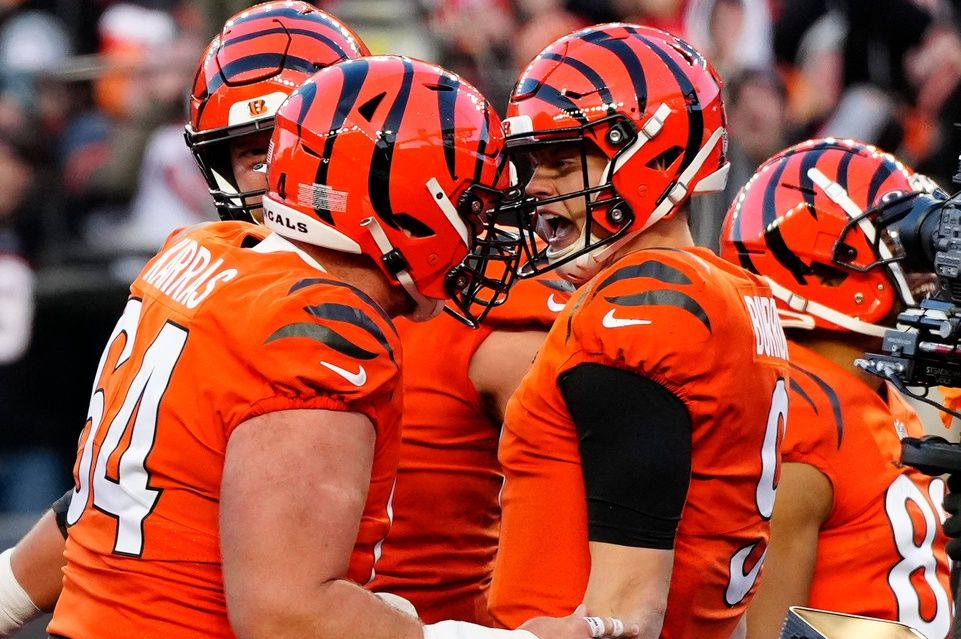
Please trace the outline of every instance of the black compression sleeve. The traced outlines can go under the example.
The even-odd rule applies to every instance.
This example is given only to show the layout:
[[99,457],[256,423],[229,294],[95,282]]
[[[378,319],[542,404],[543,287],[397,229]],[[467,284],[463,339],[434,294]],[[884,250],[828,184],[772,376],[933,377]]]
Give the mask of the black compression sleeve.
[[66,518],[74,490],[70,488],[65,494],[52,504],[51,508],[55,514],[56,522],[65,540],[68,534]]
[[687,494],[691,470],[691,420],[687,408],[676,395],[652,380],[623,370],[596,364],[582,364],[561,376],[559,384],[578,433],[581,461],[586,491],[590,540],[634,547],[671,549]]

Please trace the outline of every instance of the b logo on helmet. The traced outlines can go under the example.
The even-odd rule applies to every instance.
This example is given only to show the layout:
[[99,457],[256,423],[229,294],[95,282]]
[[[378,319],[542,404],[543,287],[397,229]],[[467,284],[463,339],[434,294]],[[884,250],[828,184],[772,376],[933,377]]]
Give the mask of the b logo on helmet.
[[255,99],[248,102],[247,104],[250,115],[254,117],[264,115],[267,113],[267,107],[265,99]]

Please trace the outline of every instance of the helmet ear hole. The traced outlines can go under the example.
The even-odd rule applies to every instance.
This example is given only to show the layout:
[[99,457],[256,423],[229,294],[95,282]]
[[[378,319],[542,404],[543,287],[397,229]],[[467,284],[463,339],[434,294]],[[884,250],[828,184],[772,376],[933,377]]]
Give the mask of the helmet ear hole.
[[830,265],[818,262],[813,262],[810,267],[812,273],[822,285],[830,287],[836,287],[841,285],[847,278],[849,273],[843,269]]
[[667,149],[647,162],[646,166],[651,169],[661,171],[667,171],[684,151],[680,146],[675,145]]
[[407,213],[400,212],[394,214],[393,220],[401,230],[405,232],[410,236],[414,238],[423,238],[435,236],[437,234],[431,227]]
[[287,174],[282,172],[278,180],[277,192],[281,198],[287,198],[286,189],[286,182]]

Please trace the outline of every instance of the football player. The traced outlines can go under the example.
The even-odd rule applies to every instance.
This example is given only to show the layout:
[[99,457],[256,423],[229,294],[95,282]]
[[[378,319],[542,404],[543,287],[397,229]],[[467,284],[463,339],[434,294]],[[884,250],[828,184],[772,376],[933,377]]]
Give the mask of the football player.
[[393,501],[393,522],[370,589],[398,594],[411,602],[426,623],[449,619],[488,624],[487,599],[497,546],[500,517],[498,498],[503,479],[497,459],[497,443],[507,401],[528,369],[548,330],[574,287],[555,276],[516,282],[504,304],[494,308],[479,327],[473,330],[446,314],[428,323],[397,321],[405,356],[402,382],[404,393],[401,452]]
[[[305,2],[280,0],[256,5],[232,17],[201,58],[190,97],[190,122],[186,125],[185,137],[208,183],[221,219],[256,221],[261,217],[260,198],[266,187],[264,165],[275,112],[286,97],[317,70],[344,60],[370,54],[368,48],[345,23]],[[67,534],[66,515],[73,489],[66,493],[15,548],[0,554],[0,636],[5,636],[40,613],[52,610],[61,590],[64,540]]]
[[[557,279],[550,281],[524,282],[505,306],[499,306],[482,329],[474,332],[445,314],[427,325],[401,320],[398,327],[403,342],[410,343],[403,383],[409,411],[404,414],[401,473],[393,495],[394,518],[391,535],[370,588],[395,592],[412,600],[426,622],[454,619],[482,622],[486,620],[486,589],[490,580],[499,514],[496,500],[501,481],[496,465],[496,438],[502,418],[503,408],[571,287]],[[296,2],[261,4],[232,19],[203,56],[191,96],[191,118],[186,137],[206,178],[222,218],[260,221],[265,178],[257,166],[263,163],[274,113],[282,97],[307,77],[304,69],[330,64],[321,60],[366,53],[366,48],[348,28],[328,15]],[[63,540],[51,514],[14,552],[12,569],[30,595],[21,594],[22,620],[42,610],[52,609],[60,592]],[[271,76],[240,63],[254,55],[271,58],[277,69]],[[67,499],[56,504],[57,516],[64,536]],[[455,537],[471,539],[454,552],[447,541]],[[448,357],[434,357],[441,348]],[[51,570],[40,568],[45,558]]]
[[513,157],[531,163],[526,192],[535,202],[522,208],[520,222],[548,244],[525,268],[525,275],[553,268],[579,287],[553,326],[532,367],[508,406],[499,455],[505,474],[501,534],[489,605],[496,622],[512,628],[533,614],[562,614],[584,601],[590,614],[618,615],[640,624],[642,637],[730,638],[753,593],[766,546],[787,405],[786,345],[769,287],[759,278],[692,244],[684,205],[691,195],[722,189],[726,175],[724,114],[720,82],[710,64],[690,45],[668,33],[628,23],[589,27],[552,43],[526,67],[512,93],[505,124]]
[[[378,549],[387,531],[399,439],[401,349],[391,316],[429,319],[442,309],[444,299],[462,295],[465,256],[480,246],[481,219],[507,184],[499,120],[482,96],[467,83],[433,64],[387,55],[347,61],[319,71],[291,95],[277,111],[268,160],[268,189],[262,200],[264,228],[238,222],[204,225],[176,232],[131,285],[132,295],[101,360],[75,470],[76,489],[69,510],[64,587],[48,631],[54,636],[303,637],[498,637],[506,632],[454,621],[427,626],[387,606],[359,585],[372,579]],[[583,637],[632,634],[620,620],[572,617],[534,620],[517,637]],[[470,261],[481,269],[485,257],[478,250]]]
[[925,435],[919,418],[892,384],[855,368],[854,360],[879,349],[885,329],[894,326],[896,315],[933,289],[933,277],[908,276],[894,259],[892,239],[861,215],[890,198],[921,189],[928,182],[891,155],[869,145],[847,140],[824,139],[804,142],[779,153],[762,165],[733,202],[722,227],[722,256],[766,278],[774,291],[782,323],[788,330],[791,367],[791,421],[783,443],[783,460],[763,581],[748,613],[748,637],[777,637],[789,605],[803,605],[898,621],[912,626],[931,639],[948,636],[952,617],[948,562],[939,506],[944,496],[944,482],[900,463],[900,438]]

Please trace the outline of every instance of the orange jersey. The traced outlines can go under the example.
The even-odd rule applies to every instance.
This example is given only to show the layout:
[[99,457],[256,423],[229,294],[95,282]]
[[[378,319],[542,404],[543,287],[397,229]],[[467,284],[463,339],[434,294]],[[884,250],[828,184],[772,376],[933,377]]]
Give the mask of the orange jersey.
[[226,612],[218,529],[220,483],[228,440],[237,426],[258,415],[289,409],[320,409],[361,412],[373,422],[377,437],[369,493],[347,577],[363,584],[371,579],[377,548],[389,529],[389,497],[394,481],[399,446],[399,390],[400,342],[388,317],[365,294],[333,278],[286,240],[248,224],[229,222],[197,226],[172,236],[131,285],[131,297],[101,359],[86,427],[81,436],[74,476],[77,487],[67,516],[69,527],[63,592],[48,631],[74,639],[135,637],[184,638],[232,637]]
[[590,571],[587,512],[577,433],[556,380],[581,363],[595,363],[633,371],[665,386],[685,403],[692,419],[692,473],[688,495],[677,534],[673,572],[662,638],[728,639],[753,594],[768,536],[778,465],[778,446],[787,408],[787,347],[768,287],[761,280],[703,249],[677,250],[655,249],[632,253],[608,267],[574,295],[554,325],[533,366],[509,404],[499,453],[505,476],[501,535],[490,598],[490,611],[499,624],[513,628],[534,615],[568,615],[583,599]]
[[899,621],[919,630],[930,639],[947,636],[952,618],[949,573],[940,507],[944,494],[944,482],[900,464],[900,439],[905,436],[920,437],[925,433],[919,418],[894,387],[887,385],[887,402],[858,377],[812,351],[792,342],[790,346],[791,371],[791,416],[783,447],[783,461],[810,465],[825,475],[833,486],[834,502],[829,517],[820,528],[816,562],[809,603],[812,607]]
[[393,523],[377,567],[377,576],[369,588],[401,595],[413,603],[422,619],[429,623],[450,619],[482,623],[488,621],[487,596],[497,545],[500,509],[496,499],[503,481],[497,461],[497,440],[501,426],[485,407],[468,375],[471,360],[481,343],[494,331],[503,328],[547,330],[572,291],[563,281],[535,279],[518,282],[505,303],[494,309],[479,329],[473,330],[446,314],[425,324],[399,320],[398,327],[405,350],[405,364],[402,376],[405,401],[402,429],[401,457],[393,500]]

